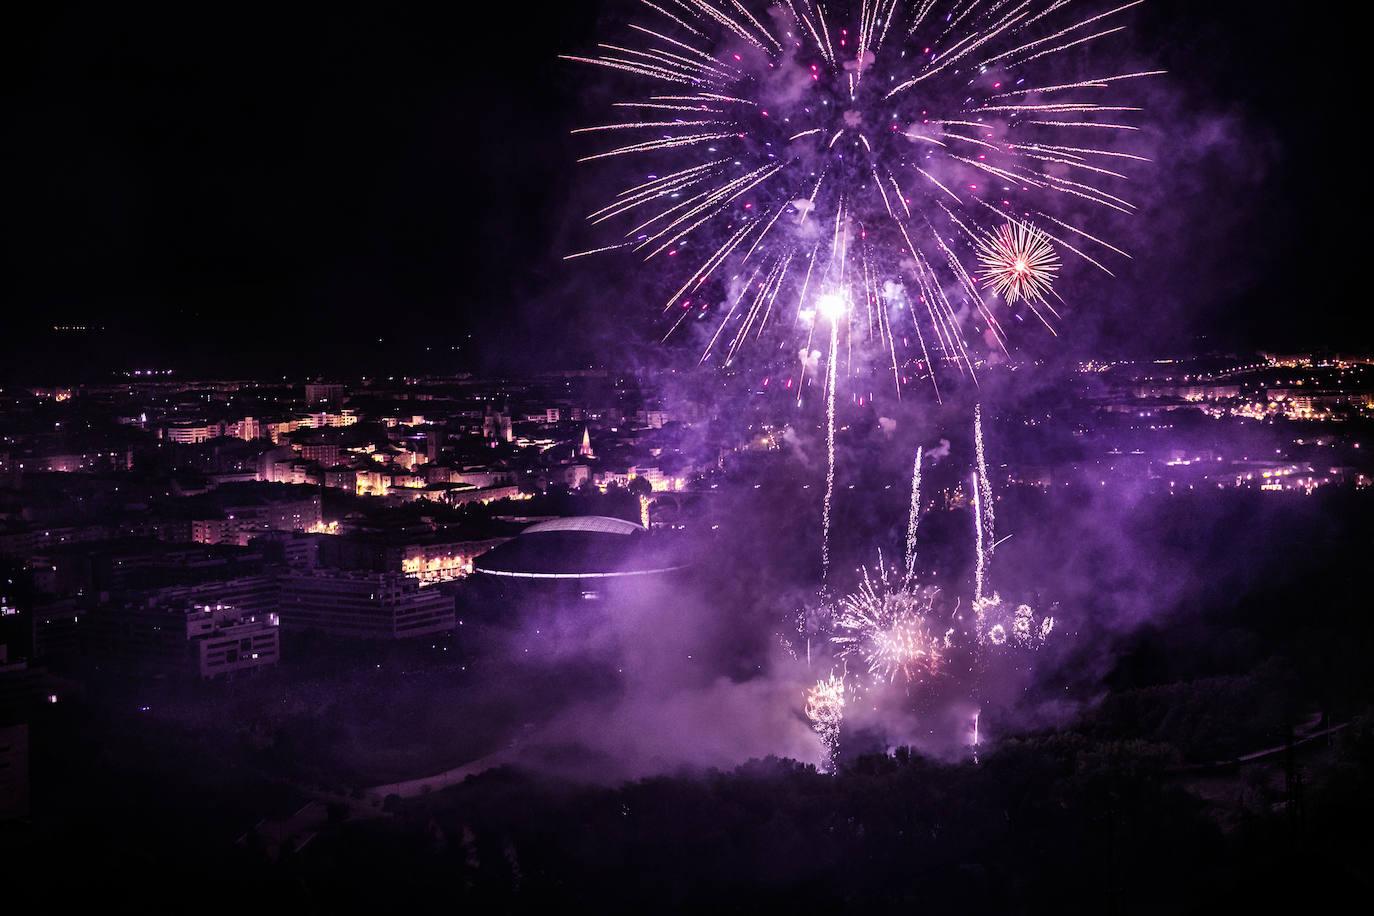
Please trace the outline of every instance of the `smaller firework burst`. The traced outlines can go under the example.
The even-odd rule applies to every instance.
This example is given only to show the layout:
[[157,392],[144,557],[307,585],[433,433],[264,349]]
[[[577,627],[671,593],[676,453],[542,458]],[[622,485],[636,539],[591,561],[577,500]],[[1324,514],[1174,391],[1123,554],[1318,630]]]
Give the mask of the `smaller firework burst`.
[[1029,605],[1021,604],[1013,610],[1001,600],[1000,596],[995,592],[991,598],[980,598],[974,601],[976,633],[979,642],[984,645],[1003,646],[1009,645],[1022,648],[1038,648],[1046,642],[1054,627],[1054,619],[1051,615],[1037,618],[1035,611]]
[[805,714],[826,747],[830,772],[835,772],[838,758],[840,728],[842,723],[845,703],[844,681],[832,673],[828,678],[820,681],[806,692]]
[[950,630],[934,625],[934,603],[940,589],[928,586],[913,586],[902,576],[891,576],[880,562],[878,576],[873,576],[865,569],[861,588],[841,601],[834,621],[839,632],[832,639],[842,657],[856,655],[863,659],[870,674],[880,681],[891,682],[900,674],[909,682],[923,680],[940,674],[945,650],[950,647]]
[[1010,304],[1023,300],[1043,303],[1059,266],[1059,260],[1047,236],[1030,224],[1018,222],[1007,222],[979,243],[978,256],[981,267],[979,278],[987,283]]

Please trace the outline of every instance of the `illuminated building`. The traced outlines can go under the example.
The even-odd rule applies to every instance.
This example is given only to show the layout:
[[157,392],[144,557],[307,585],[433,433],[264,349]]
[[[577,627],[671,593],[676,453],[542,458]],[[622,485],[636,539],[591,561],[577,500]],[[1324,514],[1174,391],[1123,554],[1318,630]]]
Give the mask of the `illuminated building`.
[[262,522],[256,518],[227,516],[223,518],[192,520],[192,540],[198,543],[211,544],[230,544],[245,547],[250,538],[259,533],[268,530]]
[[405,545],[402,549],[401,571],[417,578],[423,585],[465,577],[472,573],[475,558],[505,542],[509,538],[491,538],[477,541],[422,543]]
[[589,482],[591,476],[589,467],[585,464],[562,464],[548,469],[544,476],[544,486],[556,482],[570,490],[576,489]]
[[224,423],[177,423],[162,428],[161,434],[164,439],[179,444],[198,444],[225,434]]
[[89,647],[99,664],[136,675],[192,675],[208,679],[261,669],[278,663],[280,652],[278,618],[275,613],[252,614],[230,606],[186,603],[183,598],[154,595],[139,603],[103,607],[90,616]]
[[357,496],[369,495],[384,496],[390,491],[392,484],[392,472],[383,468],[372,468],[358,469],[354,475]]
[[410,576],[394,573],[330,570],[287,574],[282,580],[281,613],[284,625],[293,629],[316,629],[330,635],[366,639],[398,639],[452,630],[455,625],[454,600],[433,589],[421,589],[418,581]]
[[340,489],[357,493],[357,473],[351,468],[343,466],[337,466],[324,470],[324,486]]
[[494,412],[489,406],[483,418],[483,438],[500,442],[509,442],[513,440],[512,422],[509,413]]
[[622,488],[627,487],[633,475],[627,467],[623,469],[607,469],[596,472],[592,477],[593,484],[604,492],[612,485]]
[[258,438],[263,434],[258,420],[250,416],[246,416],[240,420],[227,424],[224,429],[224,435],[238,438],[248,441]]
[[299,485],[318,484],[322,483],[322,477],[314,463],[300,459],[285,459],[275,458],[264,461],[265,470],[259,474],[261,480],[265,482]]
[[340,383],[334,383],[312,382],[304,385],[305,400],[310,403],[319,403],[326,402],[337,403],[342,401],[345,396],[345,386]]
[[467,467],[461,470],[451,470],[447,477],[447,482],[465,484],[479,488],[513,485],[515,481],[515,476],[513,472],[506,470],[496,470],[480,467]]
[[333,466],[338,464],[340,453],[340,446],[336,443],[306,443],[301,446],[300,452],[302,459],[318,463],[327,466]]
[[264,496],[258,499],[238,500],[231,504],[223,504],[223,510],[218,516],[192,520],[192,540],[198,543],[246,546],[250,538],[269,531],[308,531],[318,529],[323,522],[320,496],[317,492],[300,498],[274,499]]
[[261,434],[265,437],[270,439],[274,444],[280,442],[281,437],[285,434],[293,432],[299,428],[299,421],[292,419],[268,421],[260,423]]
[[464,577],[470,573],[474,558],[508,540],[505,536],[476,539],[458,539],[425,529],[414,531],[387,532],[383,531],[359,532],[335,538],[319,539],[319,560],[321,566],[385,573],[405,573],[426,584]]
[[527,494],[523,494],[518,486],[512,485],[480,488],[459,486],[452,486],[444,491],[441,498],[446,503],[453,506],[457,506],[473,502],[480,502],[485,504],[508,499],[513,500],[529,498]]
[[358,422],[358,417],[352,409],[346,409],[338,413],[328,413],[324,415],[326,419],[324,424],[332,428],[352,426]]
[[133,467],[133,450],[127,449],[121,451],[101,451],[35,456],[29,459],[29,469],[38,472],[77,473],[103,471],[127,471]]
[[422,489],[430,484],[424,472],[416,473],[411,469],[404,472],[393,472],[391,479],[391,486],[395,488]]
[[280,577],[273,573],[263,573],[219,580],[200,585],[167,587],[149,593],[152,599],[161,604],[179,602],[211,606],[221,605],[233,608],[242,614],[263,618],[279,610]]
[[630,469],[630,475],[632,479],[637,477],[647,480],[654,491],[666,491],[675,492],[684,489],[686,484],[685,478],[681,475],[666,475],[658,466],[635,466]]

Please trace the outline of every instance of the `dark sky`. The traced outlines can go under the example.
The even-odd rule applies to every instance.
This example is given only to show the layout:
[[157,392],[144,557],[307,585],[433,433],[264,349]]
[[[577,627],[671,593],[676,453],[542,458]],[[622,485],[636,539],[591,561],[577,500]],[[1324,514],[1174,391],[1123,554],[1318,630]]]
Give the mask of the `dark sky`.
[[[463,4],[37,4],[27,20],[6,22],[6,37],[5,356],[53,366],[78,358],[42,330],[56,324],[105,324],[120,358],[220,361],[306,372],[429,346],[435,355],[457,345],[452,364],[490,365],[507,357],[573,358],[583,328],[596,340],[637,327],[637,306],[611,293],[625,285],[593,262],[560,262],[595,175],[575,163],[579,150],[566,133],[603,108],[596,75],[555,55],[588,50],[600,34],[614,30],[626,0],[489,7],[479,18]],[[1350,131],[1354,116],[1353,31],[1275,5],[1148,0],[1132,27],[1132,52],[1170,70],[1148,112],[1159,130],[1180,135],[1179,156],[1162,158],[1157,188],[1169,202],[1144,213],[1146,246],[1078,345],[1187,346],[1198,333],[1222,343],[1370,347],[1369,310],[1352,310],[1352,247],[1332,220],[1363,184]]]

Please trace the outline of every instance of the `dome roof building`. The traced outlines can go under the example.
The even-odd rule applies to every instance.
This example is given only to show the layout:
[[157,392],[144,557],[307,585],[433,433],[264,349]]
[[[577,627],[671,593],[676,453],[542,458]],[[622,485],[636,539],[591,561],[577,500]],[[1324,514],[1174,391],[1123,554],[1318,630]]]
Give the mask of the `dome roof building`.
[[680,556],[676,539],[650,533],[639,525],[622,519],[600,516],[579,516],[549,520],[530,525],[513,539],[476,558],[473,564],[474,573],[504,579],[583,581],[666,575],[687,568],[690,564]]

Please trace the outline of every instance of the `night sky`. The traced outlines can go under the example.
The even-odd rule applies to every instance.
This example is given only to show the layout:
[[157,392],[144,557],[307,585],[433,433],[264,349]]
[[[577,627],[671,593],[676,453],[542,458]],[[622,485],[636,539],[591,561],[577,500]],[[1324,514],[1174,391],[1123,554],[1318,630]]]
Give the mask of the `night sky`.
[[[584,52],[619,24],[626,0],[499,8],[511,25],[475,17],[460,4],[330,5],[45,4],[5,29],[7,143],[4,358],[8,374],[95,358],[49,330],[53,324],[97,324],[109,329],[93,348],[113,365],[136,358],[187,370],[365,371],[430,348],[425,369],[542,365],[604,355],[603,340],[649,324],[654,308],[611,293],[625,287],[592,259],[564,263],[586,208],[604,196],[605,176],[575,162],[580,150],[567,131],[606,113],[598,74],[555,55]],[[1326,18],[1300,18],[1286,5],[1150,0],[1131,22],[1130,53],[1171,72],[1157,83],[1143,121],[1169,139],[1172,153],[1142,178],[1149,200],[1127,244],[1136,256],[1088,319],[1068,328],[1065,345],[1077,351],[1182,351],[1211,346],[1368,348],[1374,339],[1368,308],[1354,309],[1354,244],[1342,226],[1360,205],[1359,151],[1347,140],[1355,118],[1353,32]]]

